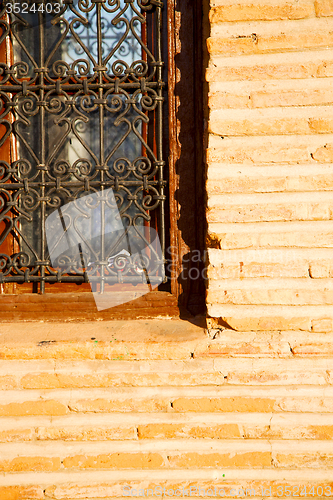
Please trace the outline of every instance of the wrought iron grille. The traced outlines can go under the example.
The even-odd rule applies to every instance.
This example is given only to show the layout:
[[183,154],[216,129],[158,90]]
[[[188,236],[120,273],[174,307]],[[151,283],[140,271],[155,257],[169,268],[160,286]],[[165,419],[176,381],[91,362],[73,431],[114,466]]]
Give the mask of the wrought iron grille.
[[[21,3],[17,13],[4,2],[0,13],[1,43],[6,46],[6,60],[0,63],[0,146],[8,148],[10,158],[0,159],[0,282],[38,282],[43,293],[47,282],[87,282],[87,275],[80,259],[70,254],[63,256],[61,268],[52,268],[45,232],[45,221],[50,214],[69,203],[112,188],[125,231],[132,229],[139,243],[148,243],[145,228],[154,227],[158,231],[164,256],[164,215],[165,189],[163,153],[162,149],[163,67],[161,51],[162,16],[163,0],[30,0]],[[123,249],[122,237],[111,242],[104,238],[96,248],[93,243],[96,221],[89,219],[89,231],[83,236],[88,242],[86,260],[98,265],[97,279],[103,292],[105,283],[125,282],[129,275],[133,283],[133,272],[115,272],[110,267],[110,258]],[[101,218],[106,217],[104,208],[109,201],[101,196]],[[86,216],[81,203],[82,218]],[[69,224],[76,228],[74,219]]]

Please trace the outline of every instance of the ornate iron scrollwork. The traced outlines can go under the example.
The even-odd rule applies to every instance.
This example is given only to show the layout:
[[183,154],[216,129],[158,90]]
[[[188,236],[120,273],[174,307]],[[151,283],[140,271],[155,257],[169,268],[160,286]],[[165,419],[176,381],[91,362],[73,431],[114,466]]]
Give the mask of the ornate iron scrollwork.
[[[63,255],[64,266],[59,270],[52,267],[45,235],[45,221],[52,212],[69,203],[112,188],[125,231],[138,229],[138,238],[153,221],[164,251],[164,210],[165,194],[164,165],[162,149],[163,67],[161,52],[162,0],[29,0],[20,4],[20,11],[16,13],[5,3],[0,14],[0,41],[7,46],[7,61],[0,61],[0,146],[10,142],[10,161],[0,161],[0,277],[0,282],[38,282],[43,293],[46,282],[85,282],[86,274],[79,260]],[[126,282],[126,274],[110,272],[110,258],[122,250],[120,241],[104,241],[99,251],[92,247],[85,260],[99,264],[103,283]],[[88,238],[93,239],[96,221],[91,220]],[[5,246],[13,249],[12,253],[1,251]],[[22,5],[28,5],[27,12],[22,12]],[[108,202],[101,197],[102,205]],[[106,217],[101,207],[101,217]]]

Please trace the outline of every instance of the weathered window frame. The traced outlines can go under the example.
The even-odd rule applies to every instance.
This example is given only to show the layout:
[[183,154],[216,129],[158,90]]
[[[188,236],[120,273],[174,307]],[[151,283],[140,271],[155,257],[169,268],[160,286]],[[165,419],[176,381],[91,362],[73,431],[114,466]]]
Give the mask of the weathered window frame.
[[[158,292],[165,302],[170,304],[173,313],[176,298],[180,312],[189,311],[193,314],[202,313],[204,309],[205,295],[203,280],[190,280],[187,272],[191,264],[190,255],[193,250],[199,250],[203,256],[205,227],[204,200],[203,137],[203,109],[202,105],[203,65],[202,50],[203,46],[202,33],[202,0],[165,0],[165,15],[167,15],[167,26],[164,35],[168,42],[163,49],[163,57],[168,60],[168,114],[165,125],[169,130],[169,208],[166,213],[170,220],[170,236],[167,240],[167,244],[172,250],[169,256],[170,284],[171,294],[166,291],[167,287],[163,285],[164,291]],[[136,317],[135,300],[131,305],[125,304],[126,313],[124,317]],[[151,308],[150,317],[160,314],[159,306]],[[108,318],[113,319],[112,308],[108,313]]]

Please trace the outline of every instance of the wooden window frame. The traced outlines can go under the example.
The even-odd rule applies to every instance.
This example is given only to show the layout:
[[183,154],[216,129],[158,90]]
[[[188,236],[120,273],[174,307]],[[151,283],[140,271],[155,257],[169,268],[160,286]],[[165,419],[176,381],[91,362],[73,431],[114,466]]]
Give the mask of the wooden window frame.
[[[5,291],[3,284],[0,301],[8,311],[7,320],[24,319],[58,319],[62,300],[73,304],[68,318],[73,319],[73,308],[76,312],[75,319],[124,319],[140,317],[155,317],[161,315],[193,315],[205,313],[205,288],[203,279],[190,279],[188,273],[192,265],[190,256],[194,250],[204,255],[206,229],[205,225],[204,170],[203,152],[204,142],[203,89],[203,33],[202,29],[203,9],[203,0],[166,0],[163,15],[167,16],[164,37],[168,42],[163,44],[163,56],[168,66],[168,108],[165,125],[168,129],[168,154],[168,186],[169,208],[166,215],[170,222],[170,232],[166,246],[173,250],[167,255],[170,273],[170,293],[163,285],[161,291],[152,292],[146,296],[147,310],[134,301],[96,315],[86,314],[86,303],[82,293],[55,294],[11,294],[10,285]],[[15,311],[22,302],[27,304],[26,310],[20,313]],[[202,276],[203,262],[200,262],[200,275]],[[2,149],[2,158],[9,153]],[[66,320],[66,314],[61,318]]]

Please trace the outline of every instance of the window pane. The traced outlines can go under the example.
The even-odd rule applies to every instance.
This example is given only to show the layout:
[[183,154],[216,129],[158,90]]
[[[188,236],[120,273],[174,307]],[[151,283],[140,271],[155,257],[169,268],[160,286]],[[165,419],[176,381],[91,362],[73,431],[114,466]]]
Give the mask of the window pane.
[[[2,270],[6,280],[51,282],[60,281],[84,281],[82,264],[73,258],[65,269],[53,269],[49,260],[44,227],[46,217],[63,205],[106,189],[113,189],[124,228],[143,228],[149,225],[157,229],[163,246],[163,215],[164,191],[162,147],[162,118],[163,88],[160,48],[162,3],[156,0],[111,0],[99,2],[90,0],[66,0],[62,2],[29,3],[28,13],[9,14],[9,52],[0,82],[5,112],[1,117],[10,123],[12,140],[10,165],[3,165],[0,183],[3,203],[0,218],[12,226],[11,231],[1,235],[0,246],[5,238],[14,238],[15,255],[5,255],[6,266]],[[111,242],[103,240],[103,245],[87,259],[98,263],[106,282],[115,282],[115,277],[109,272],[108,259],[121,250],[121,240]],[[94,240],[95,221],[91,220],[85,229],[90,228],[84,238]],[[105,210],[101,209],[101,217],[105,217]]]

